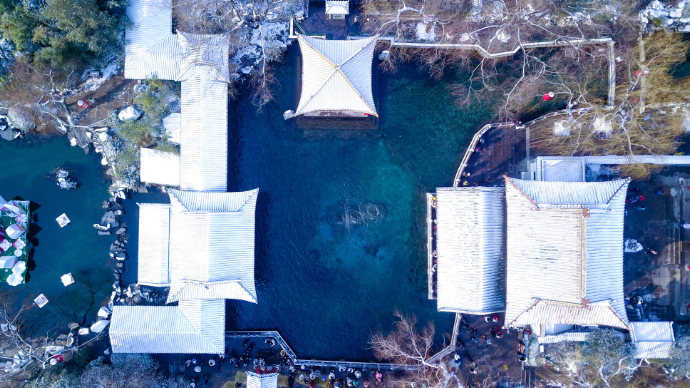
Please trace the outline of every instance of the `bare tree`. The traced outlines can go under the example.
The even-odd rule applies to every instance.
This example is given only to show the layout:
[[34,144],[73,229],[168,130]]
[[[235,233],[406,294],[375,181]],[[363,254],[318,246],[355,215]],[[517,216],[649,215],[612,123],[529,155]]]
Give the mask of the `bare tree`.
[[404,376],[395,378],[397,383],[412,387],[448,387],[461,386],[460,381],[450,365],[442,360],[438,361],[431,360],[434,355],[434,345],[435,329],[432,321],[421,330],[417,329],[417,322],[416,318],[403,315],[399,310],[393,314],[398,320],[395,324],[395,330],[388,334],[378,333],[371,336],[369,343],[377,359],[407,366],[409,371]]
[[[237,63],[231,63],[231,72],[237,71],[238,75],[247,74],[250,88],[251,100],[259,109],[274,98],[273,87],[276,83],[271,63],[282,61],[286,39],[275,25],[282,25],[286,31],[290,19],[299,16],[303,11],[303,1],[297,0],[208,0],[182,1],[176,3],[174,10],[178,30],[200,34],[221,34],[226,36],[230,46],[230,54]],[[249,55],[243,68],[239,70],[243,54]],[[230,88],[231,94],[235,90]],[[251,46],[255,48],[252,53]]]
[[65,102],[65,96],[57,93],[57,90],[73,87],[76,82],[75,69],[58,69],[48,65],[33,65],[23,61],[17,61],[12,68],[7,81],[0,93],[3,106],[11,109],[10,120],[15,113],[15,126],[19,126],[22,131],[49,134],[59,130],[63,131],[74,125],[71,113]]
[[[675,152],[679,144],[678,138],[690,130],[690,107],[687,102],[690,97],[690,77],[678,77],[673,74],[677,66],[685,61],[685,54],[690,47],[690,42],[684,41],[681,34],[658,32],[640,40],[634,50],[627,50],[625,58],[621,57],[622,73],[619,79],[613,107],[604,108],[605,101],[589,94],[586,87],[581,87],[575,100],[582,109],[536,123],[531,129],[534,137],[532,145],[540,152],[556,155],[668,155]],[[654,166],[634,164],[622,166],[623,173],[635,178],[646,178]]]
[[644,362],[634,360],[634,345],[625,341],[622,334],[610,329],[596,329],[588,335],[586,342],[565,342],[547,345],[545,353],[541,360],[542,366],[537,372],[543,378],[556,381],[567,386],[588,387],[616,387],[629,386],[629,382],[636,378],[636,373]]

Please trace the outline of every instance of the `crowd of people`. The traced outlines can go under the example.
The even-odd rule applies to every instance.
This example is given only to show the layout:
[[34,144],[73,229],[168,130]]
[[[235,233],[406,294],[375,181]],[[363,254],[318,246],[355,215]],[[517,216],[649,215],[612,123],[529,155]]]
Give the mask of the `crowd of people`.
[[343,366],[339,367],[337,373],[335,369],[331,369],[327,372],[319,368],[310,367],[303,365],[298,369],[294,367],[290,367],[290,373],[288,379],[288,388],[293,388],[296,381],[295,376],[301,384],[314,388],[315,382],[326,383],[329,387],[336,388],[352,388],[361,386],[365,388],[369,388],[375,386],[379,387],[383,385],[384,374],[379,370],[357,369]]

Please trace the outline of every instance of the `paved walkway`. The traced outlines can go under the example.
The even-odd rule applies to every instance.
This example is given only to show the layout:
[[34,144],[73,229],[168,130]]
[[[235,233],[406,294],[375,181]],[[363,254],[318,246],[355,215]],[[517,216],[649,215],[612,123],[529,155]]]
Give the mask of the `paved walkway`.
[[524,127],[519,129],[515,126],[490,128],[482,137],[483,142],[479,143],[477,151],[472,154],[465,172],[471,173],[469,177],[463,177],[458,186],[463,187],[465,180],[469,186],[477,185],[482,186],[503,186],[503,175],[519,177],[519,169],[526,156],[526,136]]
[[[72,113],[75,120],[75,124],[89,126],[108,118],[109,113],[113,110],[121,108],[132,104],[133,96],[133,88],[137,81],[125,79],[123,74],[119,74],[110,78],[96,90],[90,90],[71,96],[67,97],[65,102]],[[91,103],[90,107],[86,109],[79,108],[77,105],[77,100],[87,100],[90,98],[94,99],[96,103]]]
[[[325,3],[311,3],[309,13],[309,18],[299,23],[299,24],[307,34],[314,34],[325,35],[330,39],[344,39],[348,36],[356,36],[360,35],[360,28],[359,24],[355,22],[355,19],[360,12],[354,4],[350,3],[350,13],[345,19],[335,20],[330,20],[326,18],[325,11]],[[299,33],[303,31],[296,27],[295,31]]]
[[[494,382],[506,382],[519,383],[522,378],[522,363],[517,360],[517,350],[519,335],[515,330],[503,330],[504,335],[501,339],[492,337],[491,329],[496,326],[503,327],[503,314],[499,314],[500,318],[499,322],[485,322],[484,316],[465,315],[464,319],[470,327],[476,329],[476,334],[472,333],[469,328],[465,328],[461,326],[458,337],[464,344],[465,350],[458,350],[459,355],[467,352],[472,360],[477,364],[475,376],[470,373],[470,367],[471,361],[465,356],[462,360],[461,370],[464,374],[460,377],[466,381],[468,387],[482,387],[485,380],[490,380]],[[493,339],[493,343],[489,345],[483,335]],[[474,337],[480,342],[476,343],[470,337]]]

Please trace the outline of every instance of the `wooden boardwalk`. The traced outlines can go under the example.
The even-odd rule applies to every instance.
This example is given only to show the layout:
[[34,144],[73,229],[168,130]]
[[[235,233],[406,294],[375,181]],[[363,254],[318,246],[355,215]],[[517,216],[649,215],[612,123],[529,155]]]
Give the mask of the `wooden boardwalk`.
[[[526,132],[524,128],[513,125],[497,125],[488,127],[476,142],[471,145],[466,156],[467,162],[466,167],[459,169],[456,185],[460,187],[465,186],[503,186],[503,175],[515,177],[520,177],[521,169],[526,171],[525,160],[527,155],[526,138]],[[465,173],[470,173],[469,177],[461,176]]]
[[[120,74],[112,77],[107,80],[99,87],[95,90],[89,90],[66,98],[65,102],[75,118],[75,124],[86,126],[99,125],[108,118],[109,112],[132,104],[133,98],[133,87],[139,81],[125,79],[124,75]],[[79,108],[77,105],[77,100],[87,100],[90,98],[94,99],[96,103],[92,103],[90,107],[86,109]]]

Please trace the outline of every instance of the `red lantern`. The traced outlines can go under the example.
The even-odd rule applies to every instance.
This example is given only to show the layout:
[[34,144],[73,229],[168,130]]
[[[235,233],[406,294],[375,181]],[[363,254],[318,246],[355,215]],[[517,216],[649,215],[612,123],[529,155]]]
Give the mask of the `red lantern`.
[[555,94],[554,92],[548,92],[542,96],[543,101],[548,101],[553,98],[554,98]]
[[78,107],[79,107],[83,109],[87,109],[90,105],[88,101],[80,100],[79,99],[77,103]]

